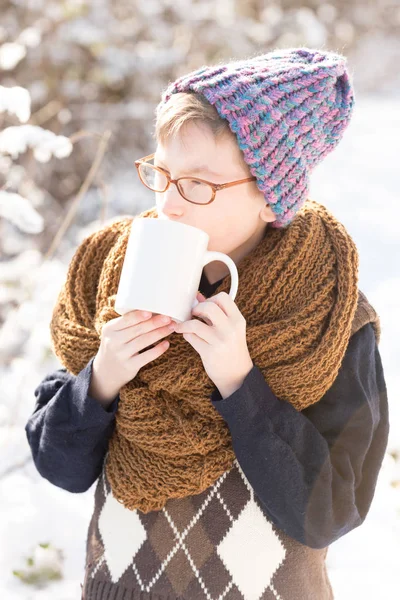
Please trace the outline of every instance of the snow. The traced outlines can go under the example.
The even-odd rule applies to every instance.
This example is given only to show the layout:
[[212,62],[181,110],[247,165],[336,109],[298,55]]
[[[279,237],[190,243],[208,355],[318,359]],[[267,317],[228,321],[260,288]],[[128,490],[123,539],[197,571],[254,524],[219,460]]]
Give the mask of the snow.
[[31,113],[31,98],[28,90],[20,86],[7,87],[0,86],[0,113],[6,111],[10,114],[15,114],[21,122],[26,122],[29,120]]
[[43,231],[44,225],[44,219],[32,206],[30,202],[19,194],[0,190],[0,217],[6,218],[12,222],[26,233],[37,234]]
[[26,55],[26,48],[22,44],[9,42],[11,43],[4,43],[0,48],[0,69],[6,70],[10,70],[14,69],[17,65]]
[[34,156],[39,162],[48,162],[53,155],[58,158],[63,158],[68,156],[72,153],[73,146],[68,137],[61,135],[55,135],[51,130],[46,130],[39,126],[27,124],[7,127],[0,132],[0,152],[5,153],[9,153],[13,158],[17,158],[20,154],[25,152],[28,147],[32,147]]

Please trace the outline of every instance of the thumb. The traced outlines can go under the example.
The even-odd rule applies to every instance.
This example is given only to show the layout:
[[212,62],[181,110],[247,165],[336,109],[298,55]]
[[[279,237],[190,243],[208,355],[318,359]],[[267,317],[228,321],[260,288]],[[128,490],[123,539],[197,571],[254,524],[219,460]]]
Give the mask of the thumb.
[[206,298],[202,293],[198,291],[196,295],[197,300],[200,302],[204,301],[205,299],[206,301]]

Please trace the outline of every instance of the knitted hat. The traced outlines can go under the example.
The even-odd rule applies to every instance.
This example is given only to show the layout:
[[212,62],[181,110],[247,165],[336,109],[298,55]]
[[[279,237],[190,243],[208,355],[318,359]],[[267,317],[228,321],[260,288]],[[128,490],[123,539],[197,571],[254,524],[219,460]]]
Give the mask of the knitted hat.
[[216,109],[221,117],[227,120],[230,128],[237,138],[239,146],[252,175],[256,177],[256,185],[263,193],[266,201],[278,217],[270,226],[278,228],[287,226],[307,199],[309,188],[309,173],[339,142],[350,120],[354,104],[354,92],[346,68],[347,58],[335,52],[304,48],[275,49],[277,50],[250,58],[211,66],[203,66],[169,83],[163,93],[159,106],[167,102],[173,93],[191,91],[203,94]]

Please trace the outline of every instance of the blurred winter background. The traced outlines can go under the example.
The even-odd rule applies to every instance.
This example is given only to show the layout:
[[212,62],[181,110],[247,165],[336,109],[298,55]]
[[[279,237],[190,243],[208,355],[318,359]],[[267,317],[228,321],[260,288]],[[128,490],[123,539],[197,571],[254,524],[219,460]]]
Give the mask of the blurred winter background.
[[337,600],[399,598],[400,514],[400,402],[398,298],[400,294],[399,162],[400,106],[400,4],[398,0],[343,0],[327,3],[317,0],[274,2],[255,0],[98,0],[94,1],[2,0],[0,20],[0,513],[0,597],[5,600],[73,600],[79,597],[84,565],[86,533],[93,505],[93,488],[84,494],[70,494],[41,478],[33,465],[23,426],[34,409],[34,389],[46,374],[61,366],[50,349],[49,323],[51,312],[71,258],[80,240],[107,220],[123,214],[135,214],[152,205],[152,194],[139,184],[133,160],[153,151],[153,118],[162,87],[179,75],[202,65],[276,48],[300,45],[337,50],[348,57],[356,93],[355,115],[338,148],[313,172],[310,197],[327,205],[342,220],[358,245],[360,256],[360,287],[381,316],[382,334],[380,348],[389,396],[391,428],[389,444],[370,513],[364,524],[331,546],[326,560]]

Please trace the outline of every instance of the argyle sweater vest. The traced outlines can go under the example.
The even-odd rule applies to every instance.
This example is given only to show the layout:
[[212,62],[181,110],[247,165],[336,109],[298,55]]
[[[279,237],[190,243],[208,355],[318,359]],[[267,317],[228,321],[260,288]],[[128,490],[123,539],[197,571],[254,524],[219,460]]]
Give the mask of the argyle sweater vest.
[[260,503],[236,459],[233,466],[203,493],[181,499],[170,499],[162,510],[146,513],[127,509],[113,497],[104,468],[96,484],[94,499],[95,506],[87,534],[85,577],[82,592],[82,600],[332,600],[333,594],[325,563],[328,548],[314,549],[299,543],[279,529],[265,516]]

